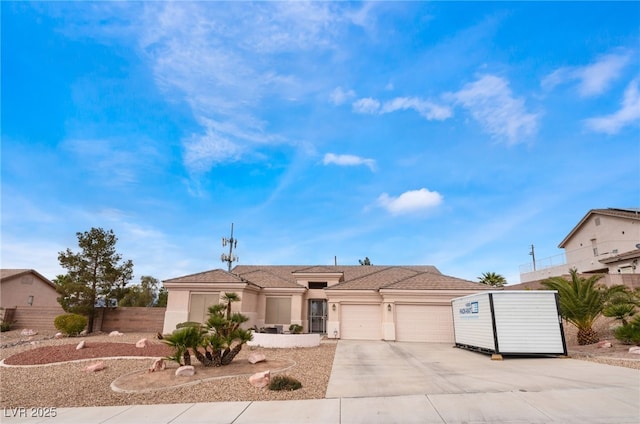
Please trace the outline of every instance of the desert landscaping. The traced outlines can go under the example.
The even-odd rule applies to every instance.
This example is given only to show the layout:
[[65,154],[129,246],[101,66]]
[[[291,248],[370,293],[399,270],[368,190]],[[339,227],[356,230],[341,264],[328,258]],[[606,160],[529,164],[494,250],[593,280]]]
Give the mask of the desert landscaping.
[[[206,402],[311,399],[323,399],[325,395],[332,367],[336,345],[335,341],[323,341],[318,348],[269,349],[245,346],[231,365],[220,367],[204,367],[194,360],[195,375],[190,377],[175,377],[176,362],[165,361],[167,369],[154,373],[147,371],[156,359],[170,354],[170,349],[157,339],[155,334],[133,333],[114,337],[102,332],[81,337],[55,339],[53,333],[41,333],[27,337],[19,330],[2,333],[0,357],[6,365],[0,368],[0,388],[2,395],[1,408],[43,406],[68,407]],[[575,360],[586,360],[617,366],[640,369],[640,355],[629,352],[629,346],[620,344],[613,338],[602,338],[610,343],[612,347],[602,347],[598,345],[578,346],[572,343],[572,327],[567,332],[569,356]],[[302,383],[302,388],[294,391],[273,391],[252,386],[249,381],[250,375],[270,369],[271,375],[283,374],[296,378]],[[266,360],[253,365],[247,360],[250,354],[264,354]],[[100,362],[104,369],[92,372],[85,369]],[[141,339],[148,339],[147,347],[135,347]],[[86,341],[83,349],[75,349],[81,341]],[[607,336],[606,327],[599,330]]]

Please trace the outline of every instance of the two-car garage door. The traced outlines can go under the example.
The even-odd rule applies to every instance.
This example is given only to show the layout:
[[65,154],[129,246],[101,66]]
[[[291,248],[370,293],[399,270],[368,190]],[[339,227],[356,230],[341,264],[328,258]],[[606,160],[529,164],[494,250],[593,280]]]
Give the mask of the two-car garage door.
[[[446,343],[454,341],[452,311],[451,306],[443,305],[395,304],[395,317],[396,341]],[[343,304],[341,308],[341,338],[347,340],[382,340],[382,306],[378,304]]]
[[397,304],[396,309],[396,341],[428,342],[445,343],[454,341],[452,309],[451,306],[443,305],[407,305]]

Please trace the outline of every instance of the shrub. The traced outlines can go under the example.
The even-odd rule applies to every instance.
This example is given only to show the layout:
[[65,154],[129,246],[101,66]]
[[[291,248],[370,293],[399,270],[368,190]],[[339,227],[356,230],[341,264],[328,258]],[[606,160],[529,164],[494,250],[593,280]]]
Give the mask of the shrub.
[[13,323],[12,321],[6,321],[2,320],[4,321],[0,321],[0,332],[3,332],[10,331]]
[[301,325],[297,324],[291,324],[289,327],[289,331],[294,334],[299,334],[302,332],[303,328]]
[[55,318],[54,323],[55,327],[64,334],[72,336],[77,335],[84,330],[87,324],[87,319],[83,316],[78,314],[68,313],[59,316]]
[[291,391],[296,390],[302,388],[301,382],[294,378],[286,375],[280,375],[272,377],[269,386],[269,390],[280,391]]
[[640,344],[640,315],[636,315],[634,319],[627,323],[615,329],[614,334],[615,336],[621,343],[629,345],[636,344]]
[[189,321],[185,322],[179,323],[176,325],[176,329],[179,329],[187,327],[194,327],[198,328],[202,326],[202,324],[197,322]]

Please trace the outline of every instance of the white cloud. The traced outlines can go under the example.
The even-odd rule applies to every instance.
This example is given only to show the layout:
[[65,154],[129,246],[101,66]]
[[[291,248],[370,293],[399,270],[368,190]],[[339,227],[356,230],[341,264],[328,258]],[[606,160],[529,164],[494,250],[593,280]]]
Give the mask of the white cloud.
[[441,106],[429,101],[414,97],[398,97],[382,104],[379,100],[372,98],[363,98],[359,99],[352,104],[354,112],[364,114],[385,114],[395,112],[401,110],[407,110],[412,109],[428,120],[445,120],[452,116],[451,108],[445,106]]
[[507,81],[502,78],[491,75],[486,75],[474,82],[466,84],[463,89],[450,95],[455,101],[470,111],[471,115],[483,126],[484,130],[496,138],[506,138],[509,144],[515,144],[523,141],[522,139],[532,135],[537,131],[538,115],[527,112],[523,98],[514,98]]
[[[186,137],[183,141],[184,165],[192,172],[203,172],[222,162],[239,160],[256,149],[254,143],[282,143],[284,138],[264,133],[266,126],[262,119],[263,105],[266,99],[300,99],[318,88],[310,75],[303,81],[296,72],[299,66],[305,66],[306,55],[340,48],[334,41],[348,20],[335,10],[341,8],[331,3],[303,2],[284,3],[278,2],[257,3],[248,8],[242,3],[219,3],[214,7],[207,3],[160,3],[145,3],[144,10],[135,26],[140,31],[138,42],[154,73],[155,82],[169,98],[188,104],[195,119],[202,127],[202,135]],[[291,60],[279,60],[280,54],[286,54]],[[348,91],[344,91],[344,97],[352,94]]]
[[190,138],[183,141],[184,149],[184,164],[191,170],[195,172],[205,172],[212,167],[222,162],[237,161],[240,157],[242,153],[242,147],[231,141],[222,134],[215,131],[212,127],[208,127],[204,135],[194,134]]
[[596,117],[585,120],[586,125],[594,131],[610,134],[616,134],[624,127],[640,120],[640,94],[638,88],[638,79],[634,79],[627,87],[625,91],[621,107],[618,111],[610,115],[600,117]]
[[445,106],[440,106],[428,101],[413,97],[398,97],[384,104],[381,109],[380,113],[388,113],[400,110],[412,109],[428,120],[444,120],[452,116],[452,112],[450,108]]
[[379,112],[380,108],[380,103],[378,100],[371,98],[363,98],[354,102],[352,106],[354,111],[357,113],[366,114],[375,114]]
[[355,91],[351,90],[343,90],[342,87],[336,87],[330,95],[330,102],[336,105],[340,105],[348,101],[356,95]]
[[364,158],[354,155],[338,155],[331,153],[326,153],[323,159],[323,164],[327,165],[329,164],[333,164],[341,166],[357,166],[364,165],[370,168],[371,172],[376,170],[376,162],[374,159]]
[[385,193],[381,194],[378,198],[378,204],[394,215],[398,215],[422,212],[439,206],[443,200],[443,196],[439,193],[434,191],[430,191],[424,188],[418,190],[408,191],[403,193],[397,197],[392,197]]
[[578,82],[578,92],[583,97],[595,96],[603,93],[609,88],[612,82],[620,76],[621,72],[630,60],[629,54],[615,53],[601,56],[593,63],[582,67],[561,67],[551,73],[542,80],[541,85],[543,89],[550,90],[561,84],[576,81]]

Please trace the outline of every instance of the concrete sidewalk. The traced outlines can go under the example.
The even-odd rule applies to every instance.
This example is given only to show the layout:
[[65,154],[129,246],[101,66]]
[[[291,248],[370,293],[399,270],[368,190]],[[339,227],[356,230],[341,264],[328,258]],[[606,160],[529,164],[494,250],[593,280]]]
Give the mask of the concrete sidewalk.
[[513,392],[422,395],[385,397],[345,398],[290,401],[231,402],[186,404],[69,408],[59,408],[55,418],[7,417],[11,410],[3,411],[1,423],[53,423],[76,424],[110,423],[135,424],[205,424],[293,423],[305,424],[396,423],[400,424],[421,423],[447,424],[460,423],[559,423],[574,424],[595,423],[638,424],[640,417],[637,393],[624,388],[590,392],[579,390],[568,390],[544,392]]

